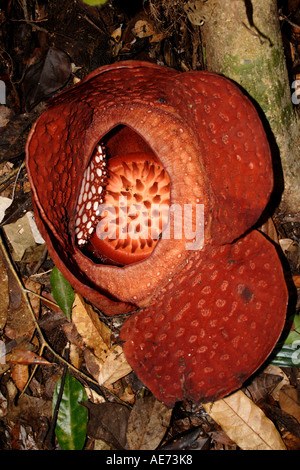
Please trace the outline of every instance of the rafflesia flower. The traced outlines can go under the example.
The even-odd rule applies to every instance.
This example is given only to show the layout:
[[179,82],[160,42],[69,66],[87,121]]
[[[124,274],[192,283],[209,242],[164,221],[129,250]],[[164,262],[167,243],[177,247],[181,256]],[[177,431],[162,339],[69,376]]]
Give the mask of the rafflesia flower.
[[27,142],[27,167],[31,185],[36,219],[53,261],[78,292],[108,315],[133,312],[123,325],[120,336],[127,359],[140,379],[158,399],[170,406],[182,399],[207,401],[222,397],[239,387],[267,358],[280,336],[285,319],[287,291],[280,262],[274,247],[260,232],[251,229],[261,215],[269,200],[273,185],[272,166],[268,141],[255,107],[232,82],[214,73],[202,72],[181,73],[174,70],[143,62],[128,61],[100,68],[72,88],[53,99],[33,127]]

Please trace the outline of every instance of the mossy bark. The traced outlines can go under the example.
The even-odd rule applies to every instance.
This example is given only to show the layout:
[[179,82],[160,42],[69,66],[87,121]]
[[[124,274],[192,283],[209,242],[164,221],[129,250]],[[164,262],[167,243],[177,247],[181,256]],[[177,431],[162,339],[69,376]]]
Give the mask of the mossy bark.
[[299,183],[300,179],[300,134],[299,119],[293,106],[278,16],[276,0],[209,0],[203,4],[203,14],[205,22],[201,29],[206,65],[207,69],[221,74],[233,80],[243,88],[258,106],[267,120],[271,145],[274,161],[275,185],[274,198],[278,204],[279,192],[281,197],[280,207],[282,214],[294,216],[299,215],[300,199]]

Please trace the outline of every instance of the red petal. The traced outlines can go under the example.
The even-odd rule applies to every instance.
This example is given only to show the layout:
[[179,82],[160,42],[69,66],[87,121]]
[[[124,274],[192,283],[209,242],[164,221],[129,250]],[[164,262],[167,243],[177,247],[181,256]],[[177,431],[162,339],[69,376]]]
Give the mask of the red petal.
[[81,294],[109,314],[126,311],[134,305],[145,306],[167,283],[169,278],[180,272],[192,253],[186,249],[186,239],[160,240],[150,256],[142,261],[121,268],[93,263],[75,244],[76,207],[83,175],[94,149],[100,140],[125,125],[125,133],[112,137],[112,149],[115,156],[121,151],[150,151],[155,153],[169,175],[171,186],[171,204],[204,204],[205,226],[205,240],[214,239],[216,243],[230,242],[245,233],[259,217],[268,200],[272,184],[272,174],[267,140],[257,114],[249,100],[229,80],[217,75],[204,72],[181,73],[145,62],[128,61],[99,68],[76,86],[57,97],[36,123],[29,137],[26,148],[27,158],[26,162],[39,226],[53,260],[65,276]]
[[280,262],[275,249],[259,232],[252,232],[232,245],[222,246],[211,245],[196,253],[181,273],[175,277],[149,307],[135,314],[124,323],[121,332],[121,340],[125,341],[124,348],[125,356],[139,378],[153,393],[158,399],[171,406],[177,401],[186,398],[204,402],[220,398],[240,387],[243,383],[266,359],[276,344],[284,325],[287,300],[287,292]]
[[229,80],[213,73],[203,73],[193,72],[182,75],[182,87],[186,86],[188,91],[194,98],[193,115],[198,143],[201,150],[201,158],[215,199],[211,231],[212,237],[216,243],[228,243],[242,235],[256,223],[267,203],[273,186],[272,173],[272,164],[270,150],[261,121],[256,110],[248,98]]

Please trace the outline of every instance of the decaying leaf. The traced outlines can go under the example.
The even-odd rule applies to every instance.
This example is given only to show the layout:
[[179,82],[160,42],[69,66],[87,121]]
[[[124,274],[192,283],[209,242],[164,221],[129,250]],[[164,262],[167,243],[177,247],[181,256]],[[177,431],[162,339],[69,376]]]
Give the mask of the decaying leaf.
[[[20,190],[8,206],[5,211],[5,215],[1,221],[1,225],[5,226],[12,225],[12,227],[8,234],[13,234],[13,228],[17,228],[16,222],[21,221],[21,219],[27,215],[28,209],[32,208],[32,202],[30,192],[25,193]],[[26,228],[23,229],[25,232]]]
[[102,403],[97,405],[88,402],[84,404],[89,409],[89,420],[87,428],[87,435],[92,438],[97,439],[101,439],[110,445],[111,449],[122,450],[126,447],[126,433],[129,415],[130,415],[130,410],[126,407],[122,405],[114,403]]
[[122,35],[122,30],[123,24],[122,24],[111,33],[111,37],[114,41],[115,43],[119,43],[121,39]]
[[[32,337],[35,329],[35,325],[33,321],[32,317],[26,304],[22,296],[21,303],[14,309],[11,304],[8,310],[8,316],[7,323],[5,329],[5,334],[11,339],[21,338],[26,336],[30,340]],[[41,285],[29,279],[24,282],[24,286],[29,290],[39,295],[41,290]],[[40,301],[38,297],[33,294],[29,294],[30,302],[36,317],[39,315]]]
[[281,409],[293,416],[300,424],[300,405],[299,394],[296,388],[292,386],[286,386],[280,390],[279,401],[279,402]]
[[76,327],[77,330],[84,342],[94,353],[97,358],[104,360],[107,356],[108,350],[110,345],[111,335],[111,331],[104,323],[100,321],[97,314],[90,305],[85,303],[81,295],[75,294],[75,298],[72,311],[72,321]]
[[16,261],[20,261],[23,257],[27,249],[35,246],[35,240],[33,236],[28,216],[27,217],[27,213],[16,221],[12,223],[5,225],[4,230],[9,241],[13,249],[13,256]]
[[213,403],[208,403],[203,405],[208,414],[218,423],[230,438],[243,450],[287,450],[273,422],[268,419],[259,407],[252,402],[242,391],[234,393],[226,398],[217,401]]
[[271,216],[269,217],[268,217],[265,223],[259,227],[259,230],[263,233],[270,239],[275,243],[279,244],[279,240],[277,230],[275,225]]
[[172,409],[169,409],[163,404],[152,396],[150,397],[138,398],[135,403],[131,412],[128,423],[127,436],[127,440],[130,450],[155,450],[163,439],[171,419]]
[[159,42],[164,38],[164,34],[159,32],[155,31],[154,27],[152,24],[145,20],[138,20],[135,24],[134,28],[132,30],[133,35],[139,38],[145,38],[149,37],[150,38],[150,42]]
[[300,288],[300,275],[297,275],[293,276],[293,281],[296,288]]
[[[0,196],[0,222],[1,224],[3,220],[7,209],[9,208],[12,203],[12,199],[2,196]],[[2,176],[2,174],[5,174],[5,169],[3,169],[3,165],[7,165],[7,163],[3,163],[5,164],[0,165],[0,176]]]
[[291,239],[292,238],[284,238],[279,240],[279,243],[282,250],[287,259],[292,272],[294,272],[298,273],[299,269],[300,244],[299,241]]
[[34,434],[33,430],[31,426],[26,426],[22,424],[18,423],[12,423],[10,434],[11,438],[10,447],[11,449],[16,451],[23,450],[38,450],[38,448],[34,438]]
[[271,394],[282,380],[282,377],[278,375],[267,373],[262,373],[255,377],[254,379],[246,389],[244,393],[255,402],[265,399],[267,395]]
[[121,378],[129,374],[132,370],[126,359],[122,349],[119,345],[115,345],[107,351],[107,357],[103,360],[98,358],[94,355],[87,349],[84,354],[86,366],[91,375],[98,381],[99,385],[104,385],[102,386],[108,387],[114,383]]
[[19,364],[26,365],[35,364],[46,365],[50,365],[50,364],[47,360],[33,352],[28,350],[22,349],[14,349],[12,353],[8,355],[6,359],[8,363],[13,364]]
[[[44,418],[51,419],[52,413],[52,404],[50,400],[43,398],[39,398],[25,394],[18,398],[14,403],[11,400],[10,417],[13,421],[20,421],[25,422],[30,420],[37,420],[38,423]],[[10,387],[14,387],[13,383]]]
[[0,329],[3,330],[5,326],[7,319],[7,312],[9,304],[8,278],[8,276],[6,268],[2,257],[0,253],[0,303],[1,307],[0,312]]
[[177,438],[176,437],[170,441],[169,441],[161,448],[164,450],[187,450],[191,449],[196,450],[205,450],[209,448],[209,438],[202,438],[200,437],[202,429],[201,427],[197,427],[190,430],[186,432],[181,436]]
[[280,377],[282,379],[271,393],[272,398],[276,401],[279,401],[279,396],[281,388],[282,388],[290,383],[288,377],[285,373],[282,368],[279,367],[272,364],[270,364],[263,370],[267,374],[276,375]]
[[7,414],[8,402],[7,398],[0,392],[0,419],[4,418],[6,415]]
[[26,108],[29,110],[38,103],[54,93],[66,84],[71,74],[71,62],[68,55],[65,52],[54,47],[50,47],[46,52],[43,57],[28,68],[23,81],[25,101],[26,101]]
[[21,364],[17,364],[12,367],[12,369],[11,376],[15,384],[21,392],[24,388],[28,380],[29,376],[28,366],[26,365]]
[[132,370],[131,366],[128,363],[123,352],[122,347],[118,345],[114,345],[109,351],[109,353],[102,366],[98,379],[100,385],[108,386],[130,373]]
[[98,316],[91,306],[85,303],[81,296],[76,294],[72,312],[72,320],[75,325],[78,332],[82,338],[85,344],[89,348],[85,352],[85,360],[87,369],[100,384],[107,387],[126,375],[131,372],[131,368],[126,360],[122,349],[119,345],[111,344],[111,331],[104,323],[100,321]]
[[190,22],[194,25],[200,26],[210,19],[210,7],[206,7],[208,6],[201,0],[197,0],[195,1],[190,1],[186,4],[184,5],[184,9]]

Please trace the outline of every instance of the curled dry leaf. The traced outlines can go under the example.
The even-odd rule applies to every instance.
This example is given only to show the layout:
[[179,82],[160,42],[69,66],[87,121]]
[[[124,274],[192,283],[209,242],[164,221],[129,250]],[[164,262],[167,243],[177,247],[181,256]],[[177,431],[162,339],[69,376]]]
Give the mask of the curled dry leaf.
[[32,231],[30,219],[26,213],[23,217],[20,217],[20,211],[22,214],[29,209],[31,203],[29,194],[24,195],[25,201],[21,203],[19,198],[19,205],[18,209],[14,208],[10,206],[9,210],[12,209],[11,216],[12,219],[16,217],[18,219],[4,226],[4,231],[11,246],[13,251],[14,259],[17,261],[21,261],[28,250],[34,248],[36,244]]
[[121,450],[125,448],[126,442],[126,434],[127,426],[130,410],[126,407],[122,405],[114,403],[102,403],[97,405],[86,401],[85,405],[89,411],[89,421],[87,427],[87,435],[92,438],[104,440],[111,448]]
[[[15,307],[14,309],[10,302],[10,305],[8,311],[8,316],[7,323],[5,329],[5,334],[11,339],[16,339],[21,338],[25,336],[30,340],[34,334],[35,326],[29,310],[22,296],[21,303]],[[29,279],[24,282],[25,288],[31,291],[36,294],[40,294],[41,290],[41,285]],[[29,294],[30,302],[36,317],[39,315],[40,303],[39,297],[33,294]]]
[[104,323],[100,321],[97,314],[90,305],[86,304],[81,296],[76,293],[72,311],[72,321],[75,325],[77,330],[84,342],[94,353],[96,357],[103,360],[106,358],[111,338],[111,331]]
[[300,288],[300,275],[297,275],[293,276],[293,281],[296,288]]
[[29,110],[33,108],[38,103],[51,95],[66,84],[69,79],[71,72],[71,62],[68,55],[65,52],[54,47],[50,47],[43,56],[27,69],[23,82],[26,109]]
[[52,416],[52,401],[44,398],[39,398],[25,394],[21,395],[15,403],[13,403],[10,410],[11,414],[10,415],[11,419],[17,422],[32,422],[32,420],[37,420],[38,423],[45,418],[49,420]]
[[285,386],[290,384],[290,382],[288,376],[284,373],[283,369],[278,366],[272,365],[274,364],[269,364],[263,371],[267,374],[275,375],[280,376],[281,380],[275,388],[270,394],[275,401],[279,401],[280,390]]
[[115,345],[110,349],[108,350],[106,358],[102,360],[98,358],[92,353],[87,349],[84,354],[86,366],[91,375],[98,381],[99,385],[104,385],[102,386],[108,387],[114,383],[121,378],[129,374],[132,370],[126,359],[121,347],[119,345]]
[[259,407],[252,402],[241,390],[225,398],[212,403],[208,403],[203,405],[208,414],[218,423],[230,438],[243,450],[287,450],[273,422],[268,419]]
[[45,359],[35,353],[34,352],[23,349],[14,349],[12,353],[8,356],[7,357],[7,362],[13,364],[19,364],[26,365],[35,364],[46,365],[50,365],[50,363]]
[[26,384],[29,377],[29,373],[27,365],[20,364],[16,364],[12,367],[12,371],[11,376],[15,384],[21,392],[24,388]]
[[300,405],[298,396],[298,392],[296,388],[291,386],[286,386],[280,390],[279,401],[279,402],[281,409],[293,416],[300,424]]
[[200,437],[202,429],[200,426],[190,430],[186,432],[180,437],[176,437],[172,440],[162,447],[163,450],[189,450],[187,449],[199,450],[209,448],[209,438],[202,438]]
[[7,399],[0,391],[0,419],[4,418],[5,417],[7,413],[8,403]]
[[128,363],[120,346],[111,344],[111,331],[104,323],[100,321],[98,316],[91,306],[85,303],[81,296],[76,294],[72,312],[72,320],[75,325],[78,332],[82,338],[85,344],[90,349],[85,351],[85,359],[87,368],[100,385],[109,386],[132,371]]
[[152,396],[137,399],[131,412],[128,423],[127,436],[127,442],[131,450],[155,450],[161,442],[165,434],[171,418],[172,410],[168,408],[162,403],[155,399],[156,398]]
[[190,1],[186,4],[184,6],[184,10],[186,13],[189,20],[193,25],[200,26],[210,19],[210,7],[207,8],[207,5],[202,1],[197,0],[195,1]]
[[269,373],[265,373],[263,372],[254,378],[254,379],[246,389],[244,393],[256,403],[260,400],[264,399],[273,392],[278,385],[282,381],[282,377],[278,375]]
[[273,217],[268,217],[268,218],[264,224],[260,226],[259,230],[266,235],[269,239],[273,240],[273,242],[278,244],[279,242],[279,240],[277,230],[272,218]]
[[133,35],[139,38],[145,38],[149,37],[151,42],[160,42],[165,37],[164,33],[161,33],[155,30],[154,25],[145,20],[138,20],[135,24],[134,28],[132,30]]
[[3,330],[5,326],[7,319],[7,313],[9,302],[8,280],[8,276],[6,268],[2,257],[0,253],[0,302],[1,306],[0,313],[0,329]]
[[[298,273],[299,269],[300,246],[299,242],[290,238],[284,238],[279,240],[280,246],[284,254],[288,261],[290,268],[292,272]],[[298,287],[297,284],[296,287]]]
[[110,350],[102,366],[98,377],[98,381],[100,385],[108,386],[112,384],[121,378],[129,374],[132,370],[126,359],[121,346],[119,345],[114,345]]

